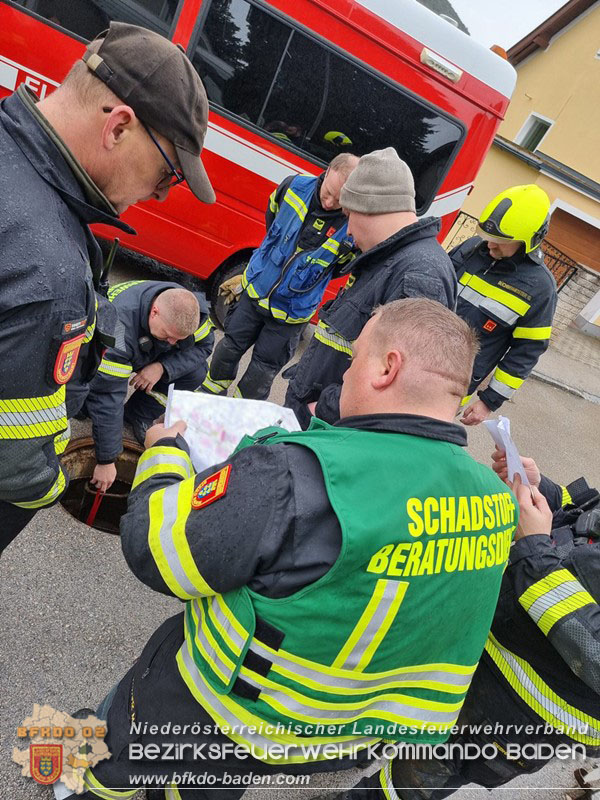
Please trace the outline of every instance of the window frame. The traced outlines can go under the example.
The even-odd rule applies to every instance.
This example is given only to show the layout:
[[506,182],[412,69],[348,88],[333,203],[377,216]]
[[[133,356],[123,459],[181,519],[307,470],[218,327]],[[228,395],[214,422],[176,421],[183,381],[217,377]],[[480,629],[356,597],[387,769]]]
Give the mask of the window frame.
[[[91,40],[85,38],[54,22],[32,10],[22,5],[16,0],[2,0],[17,10],[40,21],[51,28],[67,35],[71,38],[81,42],[87,45]],[[173,20],[168,33],[166,37],[172,42],[182,8],[186,0],[179,0],[174,13]],[[126,2],[126,0],[121,0],[121,2]]]
[[[555,123],[556,121],[537,112],[530,112],[514,139],[515,144],[527,150],[527,152],[535,153]],[[529,135],[532,131],[533,127],[536,122],[548,123],[548,126],[540,139],[533,149],[530,150],[524,147],[522,143]]]
[[[467,136],[467,127],[464,122],[447,111],[438,107],[372,66],[361,61],[296,20],[269,5],[263,0],[243,0],[250,5],[256,7],[289,27],[313,40],[316,44],[343,59],[352,66],[368,74],[415,103],[456,125],[459,129],[460,134],[441,174],[437,185],[431,194],[417,210],[418,215],[423,216],[432,204]],[[286,142],[274,136],[257,125],[236,115],[225,108],[216,104],[209,99],[209,108],[213,112],[299,156],[321,168],[326,168],[327,162],[291,143]],[[202,5],[187,46],[186,53],[191,61],[199,41],[199,37],[211,8],[213,0],[205,0]]]

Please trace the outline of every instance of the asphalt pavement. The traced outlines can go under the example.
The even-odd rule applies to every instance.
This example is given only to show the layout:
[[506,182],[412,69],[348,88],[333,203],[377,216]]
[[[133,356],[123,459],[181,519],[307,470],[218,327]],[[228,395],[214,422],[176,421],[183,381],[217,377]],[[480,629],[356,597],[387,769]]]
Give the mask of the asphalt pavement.
[[[2,648],[0,655],[0,739],[5,757],[0,761],[0,800],[50,800],[51,791],[20,775],[18,766],[11,759],[12,748],[17,744],[16,728],[31,711],[34,703],[47,704],[67,712],[86,706],[95,707],[114,683],[122,677],[152,633],[164,619],[180,610],[180,603],[151,591],[130,573],[121,554],[118,537],[91,530],[58,506],[39,513],[0,558]],[[598,457],[599,405],[548,384],[530,378],[517,394],[515,401],[504,405],[503,413],[511,419],[513,435],[522,454],[534,457],[544,473],[564,484],[584,474],[592,485],[600,486],[600,461]],[[573,770],[580,762],[554,761],[542,771],[487,794],[483,789],[464,789],[453,796],[459,800],[477,797],[494,799],[564,798],[564,789],[573,786]],[[250,789],[244,798],[257,800],[267,795],[285,800],[309,800],[318,785],[331,788],[352,786],[364,773],[352,772],[314,776],[309,789]],[[469,431],[469,451],[477,459],[487,464],[494,445],[481,425]],[[282,402],[286,382],[277,378],[270,399]],[[118,271],[119,279],[144,275],[129,265]],[[74,432],[77,436],[87,431],[86,423],[78,423]],[[298,356],[306,346],[310,330],[300,346]]]

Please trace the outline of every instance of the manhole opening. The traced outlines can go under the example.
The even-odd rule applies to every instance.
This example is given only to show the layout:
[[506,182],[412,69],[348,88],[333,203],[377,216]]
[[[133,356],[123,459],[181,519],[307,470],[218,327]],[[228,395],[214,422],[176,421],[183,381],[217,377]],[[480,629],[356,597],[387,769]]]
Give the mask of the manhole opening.
[[[90,482],[96,462],[94,444],[90,437],[72,441],[63,454],[62,462],[70,477],[69,487],[61,499],[61,504],[70,515],[86,524],[96,499],[97,490]],[[126,512],[128,497],[135,473],[137,462],[144,449],[136,442],[125,440],[123,444],[124,450],[116,461],[117,477],[110,489],[103,495],[97,507],[95,517],[91,525],[94,529],[118,535],[121,516]]]

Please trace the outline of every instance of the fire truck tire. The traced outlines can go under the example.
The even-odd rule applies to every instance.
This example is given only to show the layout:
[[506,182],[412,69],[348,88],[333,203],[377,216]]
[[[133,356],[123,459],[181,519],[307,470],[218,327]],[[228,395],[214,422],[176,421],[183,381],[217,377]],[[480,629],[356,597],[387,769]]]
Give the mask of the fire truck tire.
[[220,270],[212,283],[210,292],[211,310],[211,315],[213,320],[219,329],[223,330],[225,318],[230,307],[225,304],[223,297],[219,295],[219,288],[222,283],[243,272],[247,265],[247,260],[241,260],[230,265],[224,270]]

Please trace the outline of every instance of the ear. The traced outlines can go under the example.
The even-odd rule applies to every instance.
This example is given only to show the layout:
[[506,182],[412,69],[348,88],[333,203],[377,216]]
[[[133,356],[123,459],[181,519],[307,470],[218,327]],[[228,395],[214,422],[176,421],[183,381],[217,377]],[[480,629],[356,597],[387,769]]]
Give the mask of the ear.
[[159,309],[157,305],[155,304],[154,303],[151,307],[150,314],[150,318],[154,318],[158,316],[159,314]]
[[117,145],[124,141],[132,131],[136,124],[137,120],[135,113],[132,108],[126,105],[118,105],[111,110],[104,124],[102,131],[102,144],[106,149],[111,150]]
[[386,353],[380,363],[380,368],[377,375],[372,380],[372,385],[374,389],[386,389],[393,383],[405,364],[405,360],[403,354],[397,350],[393,350]]

